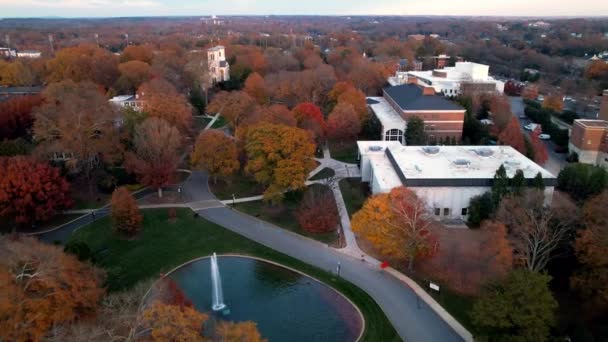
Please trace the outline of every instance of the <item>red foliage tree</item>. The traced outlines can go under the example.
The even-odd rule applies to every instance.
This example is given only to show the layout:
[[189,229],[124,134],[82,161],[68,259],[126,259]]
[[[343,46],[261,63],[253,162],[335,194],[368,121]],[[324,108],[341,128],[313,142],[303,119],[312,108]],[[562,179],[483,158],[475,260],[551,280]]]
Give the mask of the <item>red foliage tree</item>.
[[266,91],[265,80],[260,74],[256,73],[251,73],[248,77],[245,82],[244,89],[245,92],[254,99],[255,99],[258,104],[263,105],[267,103],[269,99]]
[[539,138],[540,133],[537,129],[530,134],[530,141],[533,152],[534,160],[537,163],[543,165],[548,159],[548,155],[547,151],[546,146]]
[[292,111],[298,123],[298,127],[310,131],[314,137],[316,141],[323,139],[325,135],[326,124],[322,113],[319,107],[312,103],[307,102],[305,103],[301,103],[294,107]]
[[511,146],[520,152],[524,154],[526,153],[526,149],[524,137],[522,132],[520,126],[518,119],[514,117],[512,117],[506,127],[502,131],[498,137],[499,142],[503,144]]
[[62,177],[58,168],[51,167],[48,163],[40,162],[24,157],[12,157],[10,158],[0,158],[0,205],[0,216],[11,218],[18,223],[29,223],[37,221],[45,221],[51,218],[60,211],[71,206],[73,202],[70,197],[69,183]]
[[0,102],[0,140],[9,139],[14,139],[26,135],[27,131],[32,128],[33,118],[31,114],[33,108],[39,106],[42,102],[42,97],[38,95],[30,95],[11,99],[4,102]]
[[320,190],[313,189],[307,191],[301,204],[296,213],[296,219],[303,230],[314,233],[318,233],[334,231],[339,223],[339,217],[333,194],[328,189]]
[[165,304],[178,306],[182,308],[186,307],[193,308],[193,304],[192,302],[179,287],[175,281],[169,277],[165,276],[162,276],[155,285],[155,292],[152,293],[153,299],[158,300]]
[[351,104],[344,102],[340,102],[329,115],[327,123],[327,134],[330,139],[344,141],[342,140],[353,139],[358,135],[361,130],[361,126],[359,118],[355,110]]

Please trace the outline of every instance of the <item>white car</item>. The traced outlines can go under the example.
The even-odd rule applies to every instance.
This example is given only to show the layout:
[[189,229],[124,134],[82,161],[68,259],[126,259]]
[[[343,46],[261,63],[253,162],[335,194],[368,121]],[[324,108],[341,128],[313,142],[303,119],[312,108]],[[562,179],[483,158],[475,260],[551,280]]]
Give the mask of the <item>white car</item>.
[[548,134],[540,134],[539,137],[539,139],[544,140],[550,140],[551,138],[552,137]]

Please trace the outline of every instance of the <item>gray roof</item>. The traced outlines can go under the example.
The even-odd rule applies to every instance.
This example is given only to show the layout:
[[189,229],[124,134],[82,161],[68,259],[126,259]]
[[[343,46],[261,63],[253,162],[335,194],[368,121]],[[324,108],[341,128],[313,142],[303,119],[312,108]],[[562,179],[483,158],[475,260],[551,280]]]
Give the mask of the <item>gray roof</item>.
[[434,95],[423,95],[423,89],[414,84],[404,84],[396,86],[384,88],[385,93],[389,96],[404,110],[465,110],[464,108],[451,101],[448,100],[442,96]]
[[4,87],[0,86],[0,94],[4,95],[21,94],[36,94],[41,93],[43,88],[39,86],[31,87]]

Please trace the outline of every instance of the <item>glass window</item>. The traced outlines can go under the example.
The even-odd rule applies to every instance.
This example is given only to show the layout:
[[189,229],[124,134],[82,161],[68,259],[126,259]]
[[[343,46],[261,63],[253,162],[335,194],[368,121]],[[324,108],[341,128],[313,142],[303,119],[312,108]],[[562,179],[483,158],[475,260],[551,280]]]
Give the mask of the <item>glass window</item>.
[[445,216],[449,216],[450,212],[450,208],[444,208],[443,211],[443,215]]
[[461,213],[462,216],[466,216],[468,213],[468,208],[462,208]]
[[401,130],[397,129],[391,129],[385,133],[385,141],[398,141],[402,143],[403,143],[403,133]]
[[434,212],[436,216],[440,216],[440,212],[441,212],[440,208],[434,208]]

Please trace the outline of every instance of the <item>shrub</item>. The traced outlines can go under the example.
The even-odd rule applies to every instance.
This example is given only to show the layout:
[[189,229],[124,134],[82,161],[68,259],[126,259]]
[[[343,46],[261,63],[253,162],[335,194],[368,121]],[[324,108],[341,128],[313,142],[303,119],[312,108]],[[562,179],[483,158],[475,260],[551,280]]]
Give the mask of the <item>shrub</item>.
[[468,215],[468,222],[470,226],[475,228],[479,227],[482,221],[489,218],[493,213],[494,210],[492,194],[489,192],[471,198],[469,206]]
[[107,174],[105,174],[98,180],[97,185],[98,189],[103,193],[112,193],[116,187],[117,186],[117,182],[116,178],[111,175]]
[[84,261],[92,259],[92,254],[91,250],[88,245],[84,242],[75,241],[71,241],[66,244],[64,248],[64,252],[71,254],[77,257],[79,261]]
[[562,170],[558,176],[557,183],[558,189],[566,192],[574,199],[580,201],[584,200],[594,195],[598,194],[608,187],[608,172],[601,167],[587,164],[574,163],[568,165]]

